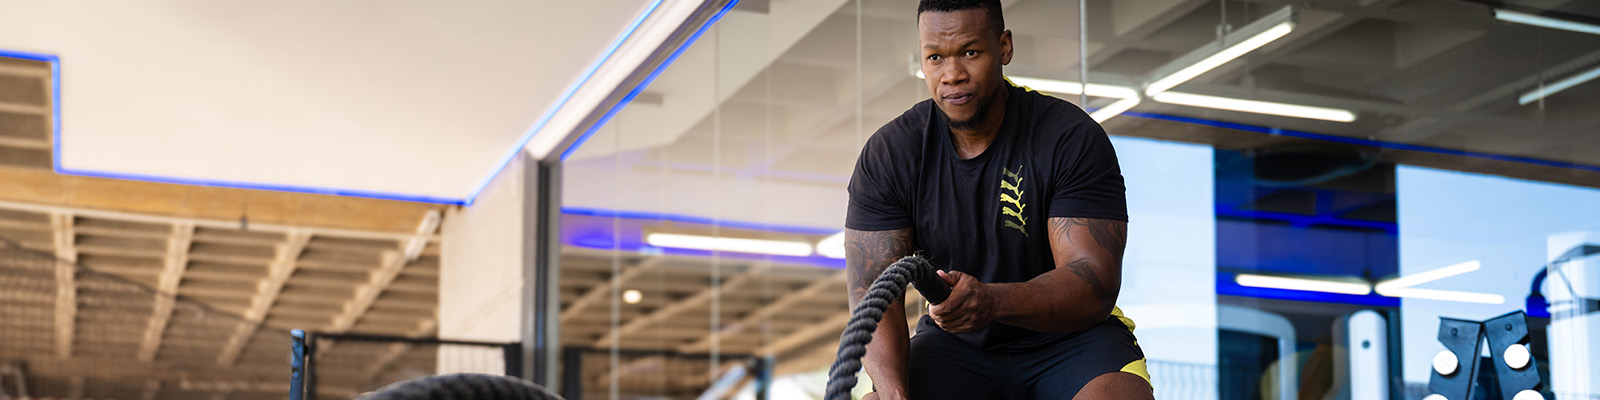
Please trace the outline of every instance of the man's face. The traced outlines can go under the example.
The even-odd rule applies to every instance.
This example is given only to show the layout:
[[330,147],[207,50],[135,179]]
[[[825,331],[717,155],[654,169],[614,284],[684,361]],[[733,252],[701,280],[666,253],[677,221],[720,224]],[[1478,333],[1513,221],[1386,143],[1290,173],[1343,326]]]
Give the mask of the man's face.
[[1009,63],[1012,51],[1011,35],[1008,30],[997,36],[990,25],[987,12],[981,8],[949,12],[924,12],[919,15],[919,43],[921,50],[921,68],[935,104],[948,118],[953,129],[967,130],[975,128],[982,123],[992,102],[1001,92],[1003,82],[1001,66]]

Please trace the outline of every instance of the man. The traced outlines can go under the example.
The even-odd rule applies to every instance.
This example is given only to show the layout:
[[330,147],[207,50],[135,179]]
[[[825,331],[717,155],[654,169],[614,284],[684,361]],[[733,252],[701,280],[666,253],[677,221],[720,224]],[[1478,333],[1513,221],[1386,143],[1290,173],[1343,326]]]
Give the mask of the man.
[[903,307],[890,307],[867,349],[864,361],[878,399],[1152,399],[1142,353],[1132,334],[1133,325],[1116,308],[1127,222],[1123,180],[1111,145],[1103,129],[1075,105],[1011,84],[1000,71],[1012,56],[1012,33],[1005,29],[998,0],[923,0],[917,10],[921,67],[933,99],[919,103],[875,133],[864,147],[849,185],[850,198],[845,235],[852,309],[883,269],[899,258],[921,249],[953,288],[951,296],[921,319],[915,337],[908,341]]

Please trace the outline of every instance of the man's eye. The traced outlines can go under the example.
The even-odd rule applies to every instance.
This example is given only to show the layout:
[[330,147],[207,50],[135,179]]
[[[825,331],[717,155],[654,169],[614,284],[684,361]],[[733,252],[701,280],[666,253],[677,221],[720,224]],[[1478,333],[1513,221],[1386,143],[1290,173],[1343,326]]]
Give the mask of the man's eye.
[[938,61],[940,58],[940,56],[938,55],[930,55],[926,58],[930,61]]
[[969,50],[966,52],[966,56],[970,57],[975,56],[979,53],[975,50]]

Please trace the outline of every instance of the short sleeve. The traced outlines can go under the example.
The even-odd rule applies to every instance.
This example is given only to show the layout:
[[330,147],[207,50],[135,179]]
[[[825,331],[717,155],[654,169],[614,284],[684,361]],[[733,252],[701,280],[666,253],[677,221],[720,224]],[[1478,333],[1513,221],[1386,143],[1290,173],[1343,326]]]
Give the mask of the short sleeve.
[[1124,221],[1128,220],[1125,192],[1125,185],[1114,149],[1107,135],[1097,123],[1086,120],[1082,123],[1076,124],[1057,141],[1053,159],[1055,170],[1053,179],[1049,217],[1088,218],[1108,219]]
[[887,126],[868,140],[859,157],[848,185],[849,199],[845,224],[848,229],[863,231],[876,231],[902,229],[913,225],[911,210],[902,186],[914,178],[906,175],[910,168],[900,165],[905,157],[896,157],[896,153],[908,150],[891,143],[889,127]]

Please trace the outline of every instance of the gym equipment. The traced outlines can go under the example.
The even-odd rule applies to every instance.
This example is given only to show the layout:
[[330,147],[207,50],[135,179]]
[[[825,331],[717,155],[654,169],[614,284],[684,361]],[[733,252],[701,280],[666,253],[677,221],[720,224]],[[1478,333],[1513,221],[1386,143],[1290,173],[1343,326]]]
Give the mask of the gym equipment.
[[890,265],[871,285],[868,292],[853,311],[846,328],[841,337],[836,359],[829,372],[824,400],[851,400],[851,391],[858,382],[856,374],[862,367],[861,358],[865,353],[865,347],[870,341],[884,313],[904,293],[908,285],[914,283],[923,297],[933,304],[938,304],[949,298],[951,287],[938,276],[935,268],[920,253],[903,258]]
[[[1434,357],[1429,385],[1429,394],[1423,400],[1441,400],[1474,399],[1477,391],[1498,389],[1498,398],[1509,400],[1542,400],[1550,397],[1542,389],[1543,383],[1538,371],[1537,360],[1533,358],[1528,347],[1530,339],[1526,321],[1527,316],[1521,310],[1481,322],[1442,317],[1438,339],[1448,350],[1440,352]],[[1484,341],[1488,343],[1493,380],[1480,382],[1479,366]]]

